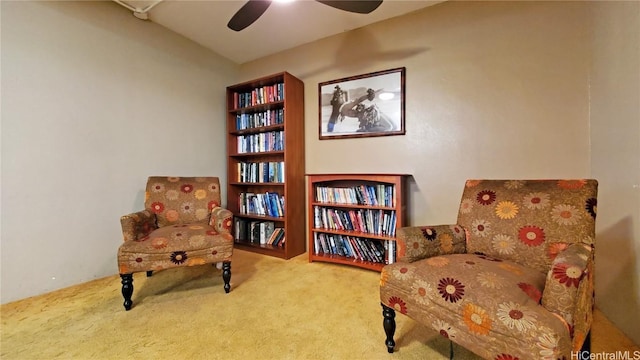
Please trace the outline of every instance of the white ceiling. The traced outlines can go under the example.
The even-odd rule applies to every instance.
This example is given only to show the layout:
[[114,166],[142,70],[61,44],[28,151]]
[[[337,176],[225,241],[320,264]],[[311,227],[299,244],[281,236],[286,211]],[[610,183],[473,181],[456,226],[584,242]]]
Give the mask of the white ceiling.
[[370,14],[355,14],[333,8],[313,0],[300,0],[288,3],[274,2],[258,20],[244,30],[237,32],[229,29],[226,24],[236,12],[245,4],[246,0],[113,0],[131,11],[137,11],[150,20],[192,40],[235,62],[240,64],[307,43],[393,17],[400,16],[443,1],[410,0],[386,0]]

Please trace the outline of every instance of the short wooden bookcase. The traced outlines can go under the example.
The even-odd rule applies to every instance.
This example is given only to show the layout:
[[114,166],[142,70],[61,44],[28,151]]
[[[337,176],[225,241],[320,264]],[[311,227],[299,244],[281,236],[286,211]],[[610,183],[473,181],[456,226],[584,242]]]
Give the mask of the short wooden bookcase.
[[307,214],[309,234],[308,239],[308,254],[310,262],[319,261],[349,265],[377,271],[381,270],[384,265],[395,261],[395,241],[396,229],[405,225],[406,204],[405,199],[406,183],[410,175],[402,174],[307,174],[308,189]]

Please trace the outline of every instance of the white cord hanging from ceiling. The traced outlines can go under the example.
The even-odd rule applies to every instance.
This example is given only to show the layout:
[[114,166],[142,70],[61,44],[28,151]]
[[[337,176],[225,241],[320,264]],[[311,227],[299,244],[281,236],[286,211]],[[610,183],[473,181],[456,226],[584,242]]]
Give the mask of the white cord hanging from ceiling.
[[158,4],[164,0],[157,0],[152,2],[141,8],[130,4],[124,1],[120,0],[112,0],[119,4],[132,11],[134,16],[142,20],[148,20],[148,11],[149,11]]

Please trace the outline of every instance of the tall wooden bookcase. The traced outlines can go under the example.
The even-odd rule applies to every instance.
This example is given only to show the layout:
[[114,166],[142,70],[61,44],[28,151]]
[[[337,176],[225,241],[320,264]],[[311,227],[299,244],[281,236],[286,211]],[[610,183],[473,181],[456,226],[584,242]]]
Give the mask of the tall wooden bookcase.
[[[286,71],[227,87],[227,157],[228,161],[227,176],[227,208],[234,213],[235,248],[287,259],[305,252],[305,221],[304,94],[304,83]],[[271,223],[284,231],[284,242],[280,241],[277,245],[267,244],[252,237],[251,225],[261,222]]]
[[410,175],[402,174],[308,174],[307,178],[308,190],[308,225],[309,229],[308,246],[309,262],[320,261],[350,265],[372,270],[380,271],[384,265],[395,261],[395,239],[396,229],[406,225],[406,182]]

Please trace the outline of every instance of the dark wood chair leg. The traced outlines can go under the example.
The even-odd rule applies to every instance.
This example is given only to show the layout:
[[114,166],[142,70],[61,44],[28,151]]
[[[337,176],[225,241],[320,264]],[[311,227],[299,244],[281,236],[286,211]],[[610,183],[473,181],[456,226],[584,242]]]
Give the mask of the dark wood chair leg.
[[590,338],[591,332],[590,329],[586,336],[580,351],[580,358],[589,359],[591,354],[590,349],[591,348],[590,343],[591,345]]
[[393,338],[396,328],[395,315],[395,311],[391,308],[381,303],[383,310],[382,314],[384,318],[383,321],[383,327],[386,335],[386,339],[385,343],[387,347],[388,353],[393,353],[395,345]]
[[222,269],[222,275],[224,282],[224,288],[226,293],[229,293],[231,288],[230,284],[231,274],[231,263],[227,261],[223,262]]
[[153,271],[147,271],[146,273],[147,277],[151,277],[153,273]]
[[124,306],[127,311],[131,309],[132,305],[133,283],[133,277],[131,273],[129,274],[120,274],[121,278],[122,288],[122,294],[124,298]]

